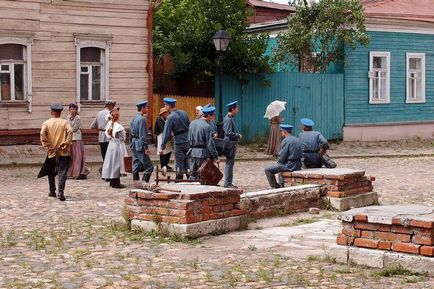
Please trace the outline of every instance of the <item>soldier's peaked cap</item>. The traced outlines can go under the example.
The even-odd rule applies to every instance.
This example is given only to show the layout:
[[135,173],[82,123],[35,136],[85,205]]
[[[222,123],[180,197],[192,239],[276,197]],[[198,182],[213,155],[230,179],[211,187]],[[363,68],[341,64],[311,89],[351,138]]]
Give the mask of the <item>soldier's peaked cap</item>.
[[176,103],[176,99],[172,98],[165,97],[167,98],[163,98],[163,102],[168,105],[174,104]]
[[231,102],[226,105],[228,109],[231,108],[238,106],[238,101],[234,101],[232,102]]
[[206,115],[213,114],[215,111],[215,107],[211,106],[205,108],[204,107],[202,111],[204,115]]
[[315,124],[313,120],[306,118],[302,118],[301,120],[301,124],[308,127],[313,127]]
[[60,112],[64,109],[63,108],[62,104],[58,103],[54,103],[56,104],[52,104],[51,107],[51,111],[56,112]]
[[146,107],[148,103],[148,101],[146,100],[142,100],[138,102],[137,102],[136,106],[139,108]]
[[280,127],[281,130],[283,130],[291,132],[293,128],[293,126],[288,124],[281,124]]

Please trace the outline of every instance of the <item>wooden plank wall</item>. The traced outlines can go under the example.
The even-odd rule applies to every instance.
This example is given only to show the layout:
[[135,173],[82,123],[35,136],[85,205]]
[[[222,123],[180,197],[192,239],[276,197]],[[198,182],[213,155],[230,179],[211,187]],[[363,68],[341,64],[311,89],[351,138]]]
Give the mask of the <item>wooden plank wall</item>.
[[195,111],[196,106],[203,106],[211,103],[213,106],[215,102],[215,97],[191,96],[167,95],[154,94],[152,100],[153,98],[152,109],[152,123],[148,125],[154,127],[154,123],[159,114],[160,108],[164,106],[163,98],[168,97],[177,99],[176,108],[186,111],[189,116],[190,120],[194,120],[196,118]]
[[[65,105],[76,101],[76,48],[74,42],[74,33],[112,35],[113,39],[110,51],[110,99],[115,99],[121,108],[123,123],[128,124],[130,119],[135,113],[135,103],[140,99],[147,99],[148,80],[147,65],[149,52],[148,39],[147,20],[149,1],[141,0],[22,0],[12,1],[0,0],[0,10],[2,14],[0,21],[0,34],[33,34],[32,59],[33,103],[33,110],[30,114],[24,106],[0,107],[0,130],[9,129],[13,130],[20,129],[39,128],[42,122],[49,117],[49,107],[51,103],[59,102]],[[104,106],[100,103],[82,106],[81,115],[83,122],[83,127],[89,127],[93,116]],[[64,116],[68,115],[66,110]]]
[[[346,49],[347,63],[345,70],[345,125],[379,124],[434,121],[434,53],[433,49],[434,35],[430,34],[412,33],[384,32],[374,32],[370,31],[371,42],[367,47],[357,46],[355,50],[350,49]],[[369,66],[369,55],[370,51],[375,51],[390,52],[390,66],[391,70],[390,83],[390,103],[386,104],[369,104],[369,80],[368,76]],[[425,53],[425,95],[426,99],[425,103],[406,103],[406,53]]]

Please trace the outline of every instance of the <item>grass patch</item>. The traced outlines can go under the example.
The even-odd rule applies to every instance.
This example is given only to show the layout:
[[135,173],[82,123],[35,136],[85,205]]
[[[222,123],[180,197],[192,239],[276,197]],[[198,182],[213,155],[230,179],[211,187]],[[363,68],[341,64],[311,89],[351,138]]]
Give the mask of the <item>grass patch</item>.
[[376,273],[374,273],[378,276],[383,277],[404,276],[413,276],[426,277],[428,273],[418,273],[412,272],[409,270],[405,268],[400,264],[396,264],[398,265],[392,265],[387,267]]

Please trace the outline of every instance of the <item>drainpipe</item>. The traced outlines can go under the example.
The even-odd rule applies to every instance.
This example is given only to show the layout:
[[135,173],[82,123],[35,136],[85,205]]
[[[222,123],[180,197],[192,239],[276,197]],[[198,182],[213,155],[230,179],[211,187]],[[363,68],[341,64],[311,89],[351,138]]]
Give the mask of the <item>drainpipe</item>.
[[[154,7],[153,5],[153,1],[148,1],[149,3],[147,14],[147,18],[148,40],[148,62],[146,66],[148,75],[148,92],[147,90],[148,98],[148,103],[149,109],[147,121],[147,126],[151,125],[153,127],[154,120],[153,119],[153,50],[152,46],[153,34],[153,11]],[[151,132],[153,135],[153,130]]]

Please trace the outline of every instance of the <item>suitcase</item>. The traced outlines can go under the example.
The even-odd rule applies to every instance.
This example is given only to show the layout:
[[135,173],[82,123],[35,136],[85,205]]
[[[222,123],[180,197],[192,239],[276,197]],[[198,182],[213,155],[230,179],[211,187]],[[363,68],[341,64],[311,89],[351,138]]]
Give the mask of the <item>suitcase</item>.
[[133,172],[132,171],[132,156],[125,156],[124,159],[124,163],[125,171],[129,173]]
[[200,182],[203,185],[210,185],[217,186],[220,181],[223,177],[223,174],[215,164],[209,159],[208,159],[199,167],[198,171]]

